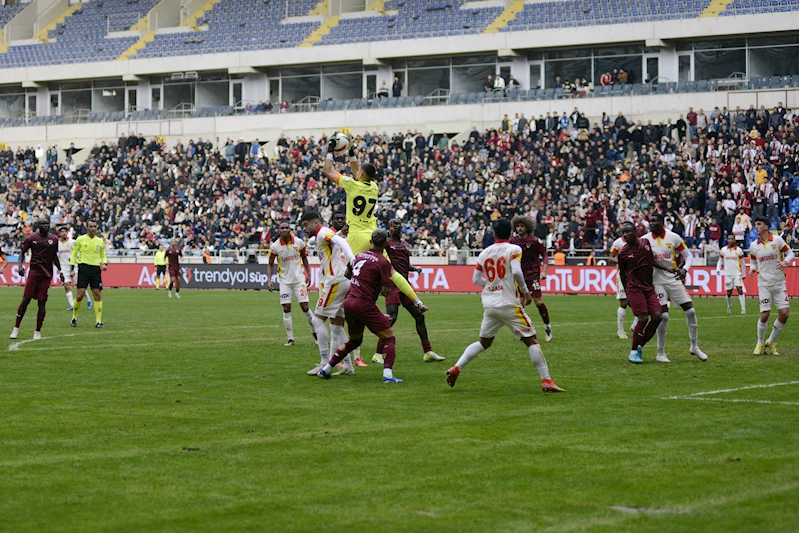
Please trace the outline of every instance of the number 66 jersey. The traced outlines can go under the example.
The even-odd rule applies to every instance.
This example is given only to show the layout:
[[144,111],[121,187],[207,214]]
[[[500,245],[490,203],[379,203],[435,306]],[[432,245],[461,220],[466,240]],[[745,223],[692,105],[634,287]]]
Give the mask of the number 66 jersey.
[[520,261],[523,252],[520,247],[503,240],[499,241],[485,249],[478,257],[476,269],[484,274],[486,282],[481,295],[483,308],[516,307],[520,305],[517,293],[517,289],[510,264],[512,260]]

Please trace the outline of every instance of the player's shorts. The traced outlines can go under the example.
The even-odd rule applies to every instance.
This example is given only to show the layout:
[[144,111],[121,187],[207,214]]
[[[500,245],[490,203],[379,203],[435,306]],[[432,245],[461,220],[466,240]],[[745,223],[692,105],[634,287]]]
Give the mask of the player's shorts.
[[180,278],[182,273],[180,267],[174,268],[169,267],[169,277],[174,279],[175,278]]
[[293,297],[299,303],[309,303],[308,290],[306,285],[303,281],[298,283],[293,283],[289,284],[279,283],[280,299],[280,304],[290,304]]
[[662,284],[655,284],[656,293],[661,305],[666,305],[670,301],[675,305],[681,306],[692,301],[688,294],[684,284],[679,280],[675,278]]
[[102,285],[101,270],[100,266],[96,266],[84,264],[78,264],[77,289],[87,289],[90,285],[92,289],[102,290]]
[[356,255],[371,248],[371,231],[367,232],[356,232],[350,231],[346,239],[354,255]]
[[47,301],[49,293],[51,278],[36,274],[31,273],[28,277],[25,286],[23,298],[31,299],[35,299],[41,302]]
[[65,285],[73,283],[73,277],[70,273],[70,269],[69,268],[66,268],[60,272],[63,276],[64,280],[63,279],[63,284]]
[[537,278],[525,279],[528,288],[533,298],[541,298],[542,296],[540,277]]
[[626,297],[635,317],[642,314],[660,313],[662,308],[661,304],[655,289],[644,290],[633,288],[626,292]]
[[156,277],[165,276],[167,271],[167,266],[165,265],[156,265]]
[[361,335],[366,327],[373,333],[376,334],[391,328],[391,324],[385,314],[382,313],[374,302],[357,298],[347,298],[344,302],[343,308],[346,314],[346,320],[348,327],[348,332],[350,337]]
[[764,286],[758,285],[758,296],[760,304],[760,312],[770,311],[772,303],[777,310],[789,308],[789,301],[786,284],[783,282],[782,284],[775,286]]
[[725,290],[729,291],[735,288],[739,287],[743,288],[742,278],[740,274],[732,276],[725,276]]
[[395,286],[392,286],[391,290],[386,297],[386,305],[401,305],[405,307],[412,304],[412,301]]
[[617,289],[616,294],[616,300],[623,300],[627,299],[626,291],[624,285],[621,280],[620,276],[617,272],[616,289]]
[[320,290],[320,294],[314,314],[327,318],[331,318],[344,317],[344,313],[343,304],[349,289],[350,281],[346,279],[338,282],[326,282],[324,286]]
[[522,338],[531,337],[535,335],[536,331],[529,317],[522,306],[505,306],[503,307],[493,307],[485,308],[480,330],[480,338],[494,338],[503,326],[509,327],[515,336]]

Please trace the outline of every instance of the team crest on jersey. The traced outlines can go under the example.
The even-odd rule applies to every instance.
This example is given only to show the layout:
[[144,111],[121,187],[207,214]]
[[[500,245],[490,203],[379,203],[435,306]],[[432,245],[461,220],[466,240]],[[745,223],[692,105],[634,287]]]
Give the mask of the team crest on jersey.
[[669,250],[672,246],[672,244],[671,243],[667,243],[666,245],[668,249],[669,247]]
[[51,245],[53,244],[53,241],[52,240],[48,240],[48,244]]
[[776,245],[774,244],[771,245],[772,249],[776,249]]

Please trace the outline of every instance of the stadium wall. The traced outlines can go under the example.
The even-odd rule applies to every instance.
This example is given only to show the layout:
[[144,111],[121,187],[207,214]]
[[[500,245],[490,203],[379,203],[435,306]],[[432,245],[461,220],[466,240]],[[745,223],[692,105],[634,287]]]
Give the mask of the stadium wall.
[[770,108],[781,102],[788,108],[799,108],[799,89],[691,93],[603,98],[572,99],[401,108],[237,116],[133,122],[81,124],[0,128],[0,142],[15,148],[40,144],[65,146],[72,142],[79,148],[88,148],[96,142],[114,140],[132,131],[148,137],[164,136],[170,145],[177,141],[200,137],[207,139],[244,138],[246,142],[259,138],[262,142],[276,139],[281,132],[289,136],[318,136],[346,127],[358,134],[367,130],[392,133],[409,129],[442,133],[461,133],[475,126],[479,129],[498,126],[504,114],[524,113],[528,118],[551,112],[570,112],[577,106],[593,123],[599,121],[604,111],[614,118],[620,111],[630,120],[675,121],[691,107],[696,110],[703,109],[709,114],[715,106],[726,106],[733,111],[737,106],[746,109],[750,104]]

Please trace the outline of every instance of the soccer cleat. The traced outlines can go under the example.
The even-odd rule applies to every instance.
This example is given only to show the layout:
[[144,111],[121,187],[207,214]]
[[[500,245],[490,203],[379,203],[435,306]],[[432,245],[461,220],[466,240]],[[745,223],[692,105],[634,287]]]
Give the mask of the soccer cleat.
[[423,360],[426,362],[438,362],[443,361],[446,359],[445,358],[432,351],[429,351],[424,354]]
[[622,330],[619,330],[617,333],[618,338],[621,339],[627,339],[629,338],[626,333]]
[[100,329],[104,328],[104,324],[103,322],[99,322],[95,324],[95,327]]
[[39,331],[34,331],[32,340],[41,340],[41,332]]
[[642,357],[638,354],[637,350],[636,352],[632,352],[628,357],[628,361],[632,363],[638,364],[643,363]]
[[447,370],[446,375],[446,380],[450,387],[454,387],[456,381],[460,373],[460,369],[456,366],[454,366]]
[[307,372],[307,375],[312,376],[316,376],[323,369],[325,365],[322,363],[320,363],[312,369]]
[[658,362],[665,363],[669,363],[671,362],[665,354],[659,354],[661,355],[657,355],[656,360]]
[[382,379],[383,384],[384,383],[403,383],[403,380],[392,376],[393,377],[385,377],[385,375]]
[[172,298],[172,293],[170,290],[168,293],[168,298],[172,299],[170,298]]
[[290,339],[283,345],[286,347],[294,346],[295,344],[295,343],[294,339]]
[[732,308],[733,307],[729,306],[727,308],[727,313],[730,314],[732,313]]
[[333,376],[341,376],[352,375],[356,375],[356,373],[354,369],[349,369],[345,368],[333,373]]
[[19,328],[15,327],[14,327],[11,332],[10,337],[12,339],[17,339],[19,335]]
[[77,320],[74,316],[70,321],[70,326],[73,327],[77,327]]
[[66,310],[68,311],[72,311],[74,310],[73,306],[69,306]]
[[176,298],[178,299],[182,298],[181,297],[179,293],[176,293]]
[[552,330],[550,325],[545,325],[545,341],[547,342],[551,342],[552,340]]
[[355,359],[353,365],[359,367],[366,367],[368,366],[363,360],[361,357],[359,357]]
[[741,310],[741,314],[744,315],[748,314],[746,313],[746,309],[745,308]]
[[702,350],[697,347],[690,351],[691,355],[693,355],[697,357],[700,361],[705,361],[709,358],[708,357]]
[[772,343],[766,342],[765,347],[765,354],[768,355],[773,355],[777,356],[780,355],[776,348],[777,344],[776,343]]
[[384,362],[384,360],[382,354],[377,354],[377,353],[373,355],[372,359],[373,363],[378,364],[383,364]]
[[753,354],[754,355],[763,355],[764,353],[765,345],[760,343],[758,343],[754,349]]
[[330,379],[331,377],[331,375],[327,373],[322,369],[320,369],[317,375],[319,378],[326,379]]
[[565,390],[557,386],[554,380],[548,379],[543,379],[541,385],[543,392],[566,392]]
[[90,310],[93,308],[93,302],[89,300],[87,303],[87,309]]

